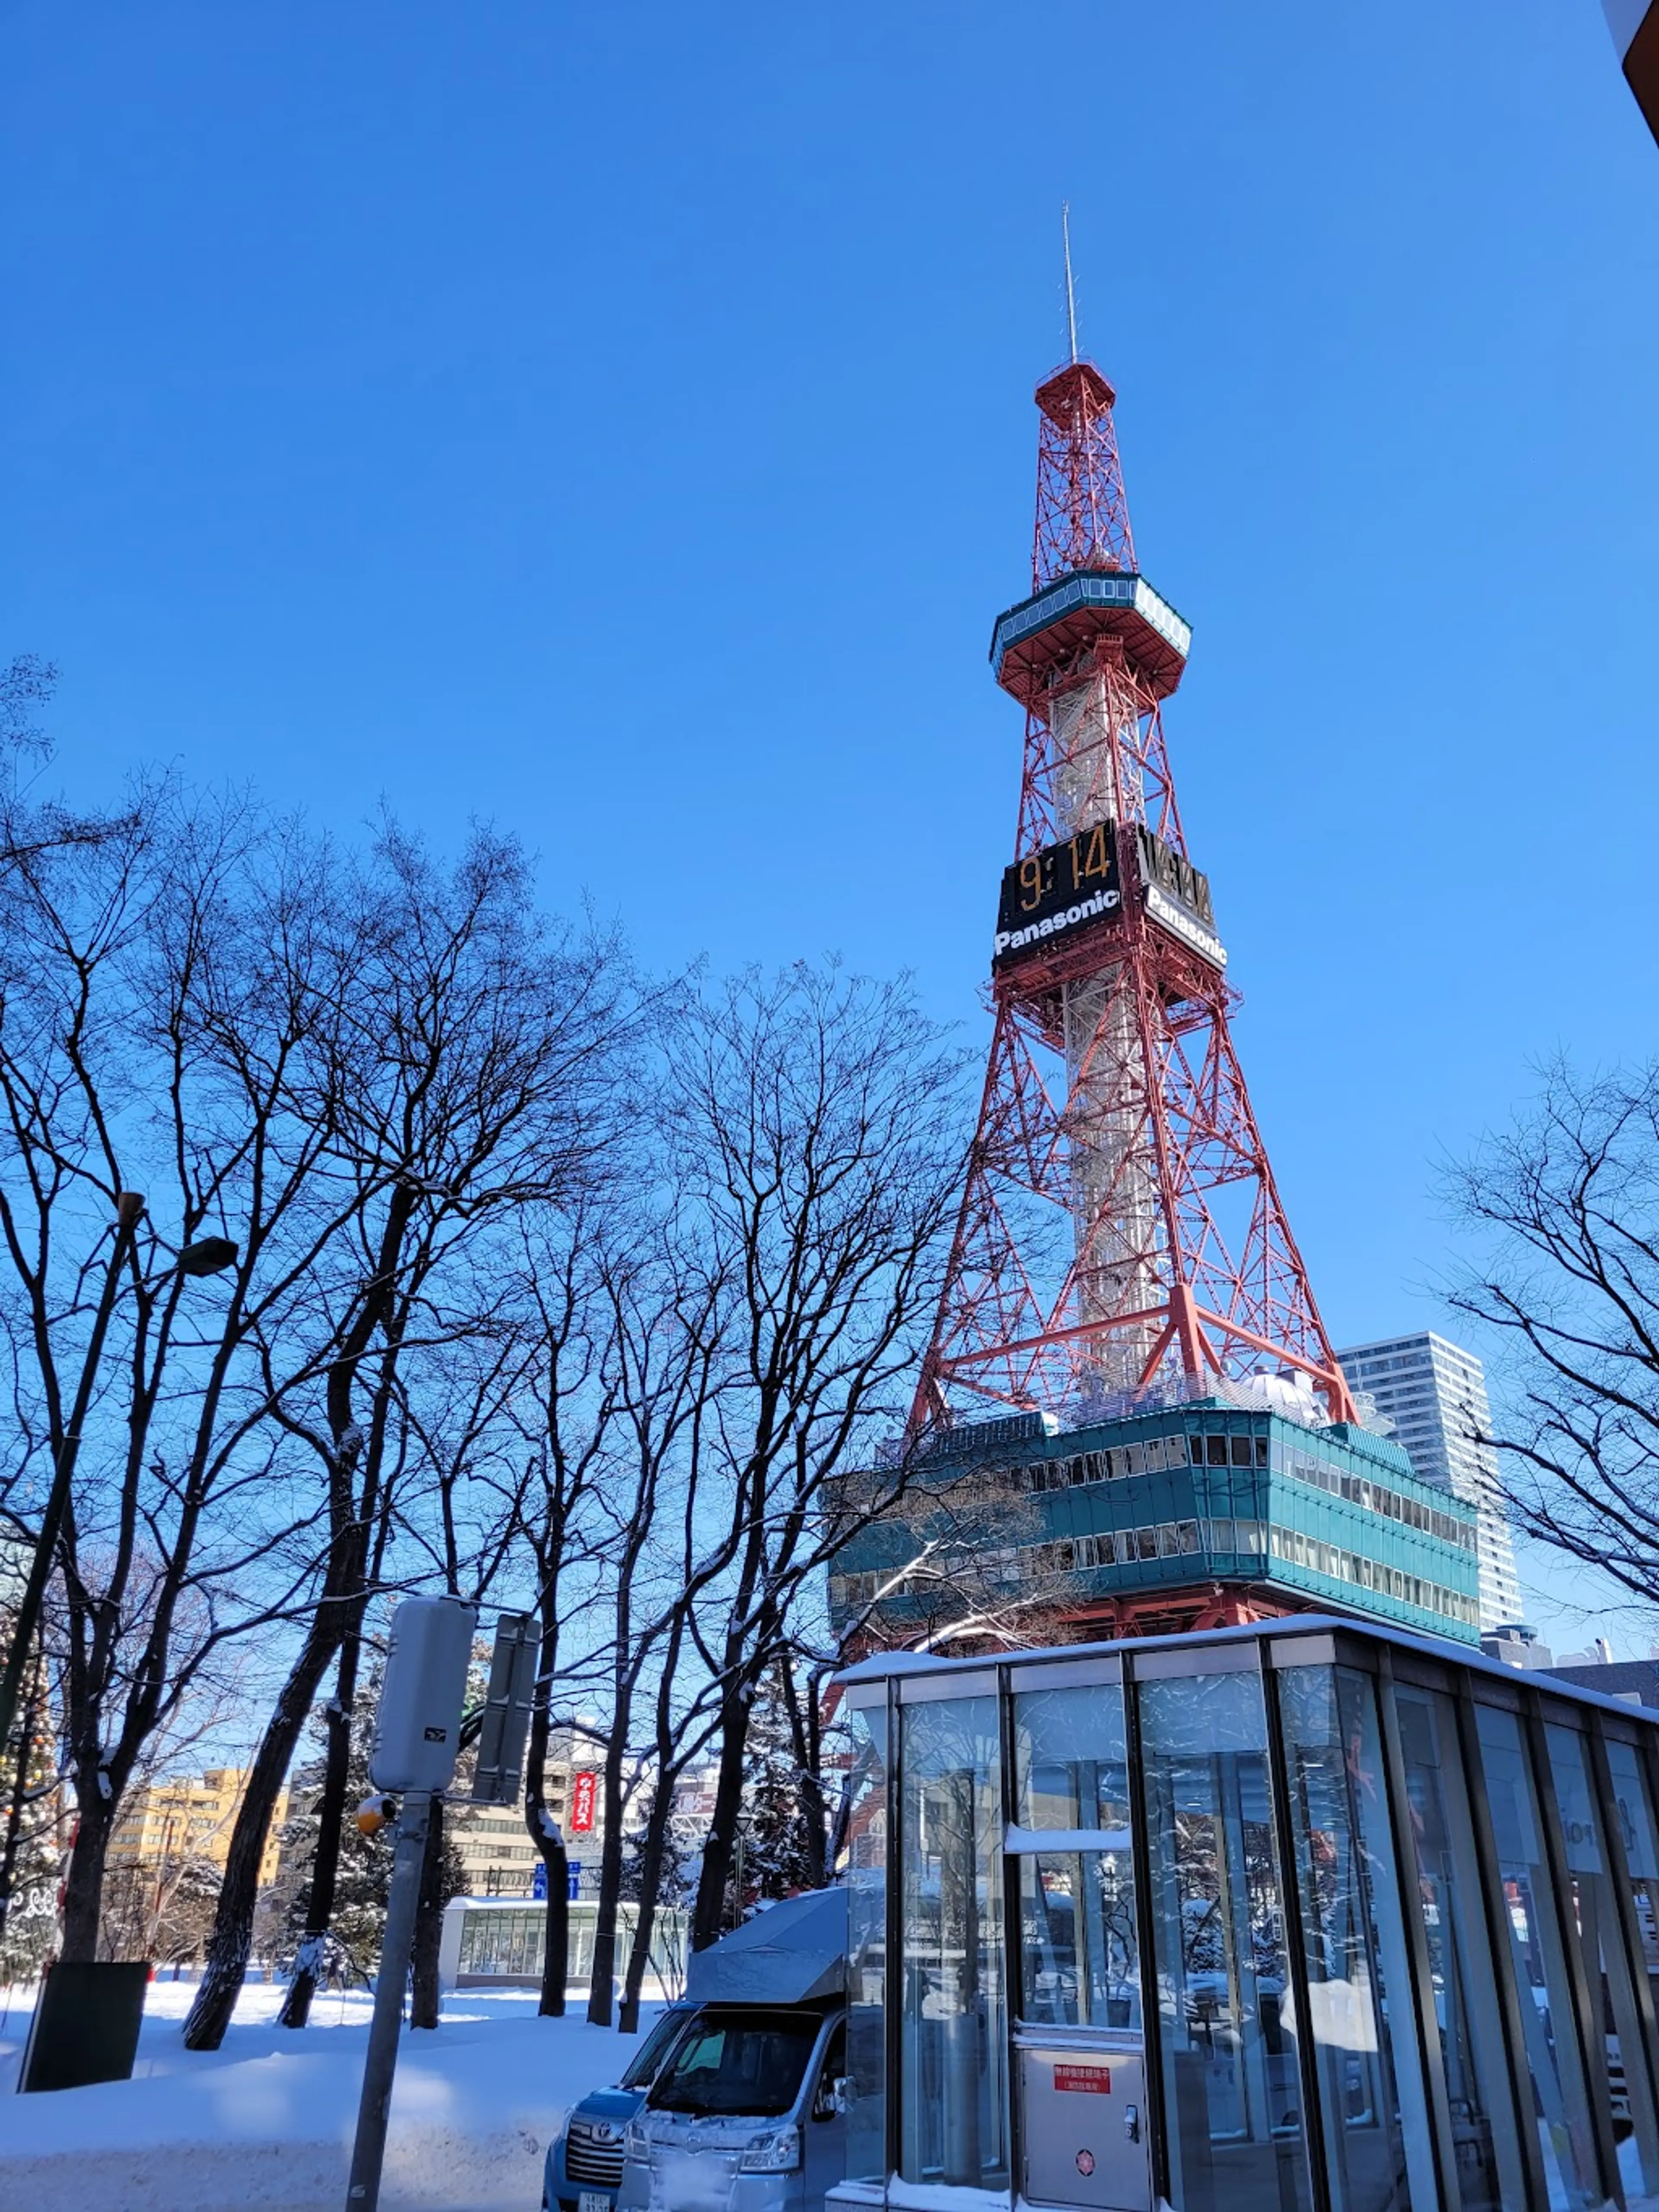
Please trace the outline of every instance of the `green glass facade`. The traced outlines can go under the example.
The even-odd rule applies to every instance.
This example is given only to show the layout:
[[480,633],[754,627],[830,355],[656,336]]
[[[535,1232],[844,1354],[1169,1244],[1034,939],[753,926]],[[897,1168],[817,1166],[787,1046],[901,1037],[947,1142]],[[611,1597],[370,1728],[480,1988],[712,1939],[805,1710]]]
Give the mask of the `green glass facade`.
[[[929,1513],[970,1476],[1004,1490],[1018,1510],[986,1516],[987,1531],[1005,1518],[1012,1540],[992,1556],[975,1547],[976,1573],[1007,1585],[1063,1577],[1078,1604],[1126,1592],[1148,1595],[1211,1582],[1247,1585],[1287,1605],[1352,1612],[1474,1644],[1479,1639],[1477,1522],[1473,1507],[1416,1479],[1401,1447],[1346,1424],[1315,1430],[1275,1414],[1201,1402],[1050,1435],[1035,1415],[964,1431],[921,1466],[906,1515],[866,1529],[836,1558],[830,1583],[831,1611],[840,1623],[863,1609],[933,1532]],[[899,1629],[922,1602],[902,1583],[881,1601],[883,1620]]]

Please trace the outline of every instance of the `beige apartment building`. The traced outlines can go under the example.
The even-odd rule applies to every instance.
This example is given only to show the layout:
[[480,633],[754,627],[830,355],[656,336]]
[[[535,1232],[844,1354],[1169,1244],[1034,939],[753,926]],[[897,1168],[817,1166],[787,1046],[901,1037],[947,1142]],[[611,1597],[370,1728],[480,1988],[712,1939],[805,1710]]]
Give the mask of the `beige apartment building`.
[[[198,1778],[153,1783],[132,1790],[124,1804],[110,1841],[106,1864],[112,1869],[128,1867],[161,1868],[186,1857],[205,1858],[222,1869],[227,1861],[230,1835],[249,1770],[229,1767],[209,1770]],[[280,1835],[288,1814],[289,1794],[285,1788],[277,1801],[258,1877],[262,1887],[274,1880],[280,1860]]]

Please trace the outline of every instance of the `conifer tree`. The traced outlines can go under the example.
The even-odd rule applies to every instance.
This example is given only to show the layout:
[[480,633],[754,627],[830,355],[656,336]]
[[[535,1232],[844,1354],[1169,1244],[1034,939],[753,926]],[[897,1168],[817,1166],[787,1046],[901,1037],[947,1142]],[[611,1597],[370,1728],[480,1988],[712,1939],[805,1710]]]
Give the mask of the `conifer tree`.
[[[774,1673],[763,1679],[750,1715],[740,1854],[734,1858],[727,1905],[733,1923],[759,1903],[778,1899],[813,1886],[813,1874],[799,1772],[781,1686]],[[742,1891],[736,1893],[740,1863]]]
[[[379,1968],[392,1859],[393,1833],[391,1824],[368,1837],[358,1827],[358,1808],[374,1795],[368,1775],[368,1760],[381,1674],[378,1663],[354,1702],[351,1719],[346,1790],[331,1926],[326,1936],[311,1938],[316,1954],[303,1961],[319,1981],[368,1984]],[[303,1801],[283,1830],[284,1863],[292,1842],[296,1871],[305,1870],[289,1894],[283,1921],[281,1960],[287,1969],[296,1965],[305,1941],[310,1869],[318,1837],[317,1802],[323,1776],[320,1759],[306,1771],[313,1779],[295,1797]],[[319,1741],[325,1734],[325,1720],[319,1712],[308,1724]]]
[[38,1666],[27,1685],[16,1726],[0,1755],[0,1986],[32,1980],[58,1945],[58,1826],[60,1810],[55,1742],[50,1722],[45,1670]]

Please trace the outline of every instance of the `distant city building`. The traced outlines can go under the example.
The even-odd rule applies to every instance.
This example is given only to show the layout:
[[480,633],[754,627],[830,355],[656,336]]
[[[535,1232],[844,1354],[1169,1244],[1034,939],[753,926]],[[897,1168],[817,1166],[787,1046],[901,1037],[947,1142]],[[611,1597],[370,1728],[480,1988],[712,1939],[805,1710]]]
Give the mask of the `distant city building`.
[[[604,1839],[604,1739],[585,1721],[552,1730],[544,1771],[544,1791],[550,1812],[559,1823],[580,1896],[597,1895],[599,1858]],[[541,1856],[528,1833],[521,1808],[472,1803],[462,1794],[449,1800],[445,1828],[460,1858],[467,1896],[479,1899],[530,1895]],[[624,1769],[623,1786],[629,1797],[625,1831],[632,1827],[641,1814],[637,1763],[630,1761]]]
[[[449,1802],[445,1828],[460,1858],[468,1897],[529,1896],[541,1855],[530,1838],[520,1807],[477,1804],[459,1795]],[[570,1731],[556,1730],[550,1740],[544,1785],[550,1811],[561,1826],[569,1861],[579,1869],[584,1893],[596,1883],[599,1856],[603,1840],[603,1743],[572,1740]]]
[[1504,1622],[1481,1634],[1481,1646],[1484,1655],[1521,1670],[1549,1670],[1555,1665],[1553,1650],[1540,1643],[1535,1630],[1522,1622]]
[[1511,1537],[1503,1508],[1496,1452],[1480,1439],[1491,1433],[1491,1415],[1482,1363],[1474,1355],[1431,1331],[1375,1341],[1339,1352],[1338,1358],[1352,1390],[1373,1401],[1377,1412],[1392,1422],[1394,1439],[1403,1447],[1419,1479],[1473,1504],[1477,1510],[1480,1627],[1486,1632],[1521,1621],[1522,1607]]
[[1553,1675],[1621,1701],[1659,1709],[1659,1646],[1651,1647],[1645,1659],[1615,1661],[1609,1641],[1598,1636],[1587,1650],[1556,1655],[1539,1640],[1535,1630],[1521,1624],[1508,1624],[1480,1638],[1484,1655],[1521,1670]]
[[[231,1834],[250,1770],[229,1767],[205,1771],[200,1777],[152,1783],[131,1790],[120,1809],[108,1848],[106,1863],[110,1869],[132,1868],[161,1869],[185,1859],[205,1860],[222,1870],[227,1863]],[[288,1814],[289,1792],[284,1789],[276,1802],[258,1875],[261,1887],[273,1881],[281,1861],[280,1835]]]
[[1659,0],[1602,0],[1603,9],[1627,82],[1655,137],[1659,139]]
[[522,1811],[516,1807],[476,1805],[459,1796],[446,1803],[446,1840],[453,1844],[461,1863],[466,1896],[529,1894],[540,1855],[531,1840]]

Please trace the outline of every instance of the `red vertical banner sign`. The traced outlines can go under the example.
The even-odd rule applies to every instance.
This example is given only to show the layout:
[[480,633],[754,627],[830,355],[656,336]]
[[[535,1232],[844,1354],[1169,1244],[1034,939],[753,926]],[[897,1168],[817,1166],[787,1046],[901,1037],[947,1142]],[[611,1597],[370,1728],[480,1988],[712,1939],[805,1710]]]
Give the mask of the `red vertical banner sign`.
[[571,1805],[570,1830],[574,1834],[592,1833],[594,1827],[597,1776],[593,1771],[580,1771],[574,1777]]

